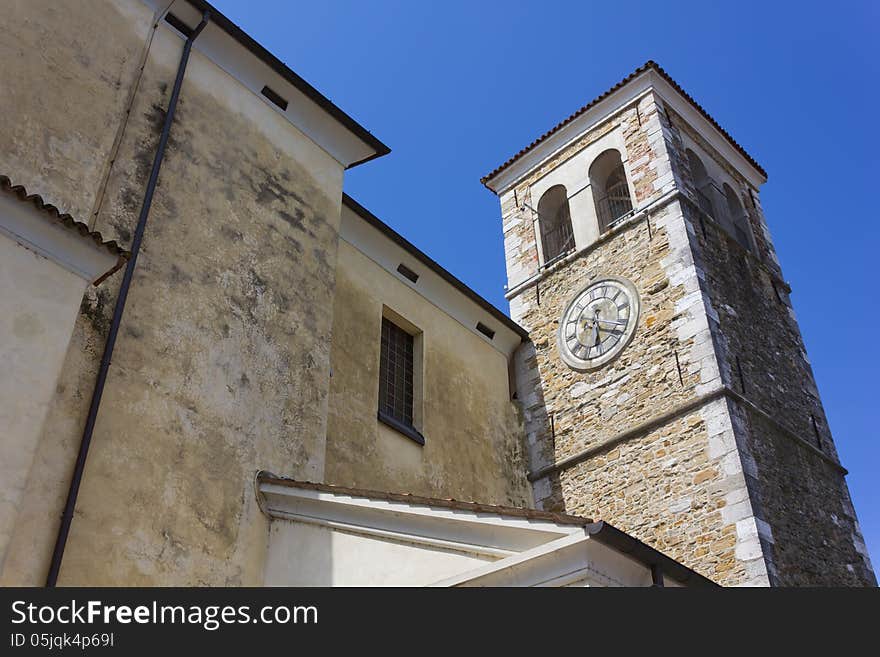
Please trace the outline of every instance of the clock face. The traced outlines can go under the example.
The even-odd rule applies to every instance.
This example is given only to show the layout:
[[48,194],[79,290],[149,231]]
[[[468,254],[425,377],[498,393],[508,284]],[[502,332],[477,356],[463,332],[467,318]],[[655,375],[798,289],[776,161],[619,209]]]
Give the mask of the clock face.
[[608,362],[618,355],[631,339],[636,327],[640,310],[637,291],[630,282],[619,278],[606,278],[589,284],[572,298],[561,317],[558,336],[558,345],[562,359],[572,368],[581,371],[594,369]]

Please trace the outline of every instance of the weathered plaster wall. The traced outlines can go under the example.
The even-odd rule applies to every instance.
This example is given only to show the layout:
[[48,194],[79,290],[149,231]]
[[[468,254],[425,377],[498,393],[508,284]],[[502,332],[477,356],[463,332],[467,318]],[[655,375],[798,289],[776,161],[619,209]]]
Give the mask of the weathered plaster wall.
[[6,552],[21,505],[26,481],[42,431],[48,407],[55,390],[86,281],[55,263],[27,249],[5,236],[0,235],[0,305],[4,310],[0,315],[0,427],[0,571],[5,560]]
[[[510,505],[533,506],[520,445],[521,426],[509,396],[507,357],[344,241],[340,243],[333,327],[332,367],[325,481],[333,484]],[[423,425],[424,447],[377,421],[381,317],[385,305],[423,331]]]
[[[0,32],[0,53],[8,66],[0,95],[0,109],[6,121],[0,135],[0,153],[4,173],[79,220],[93,222],[92,215],[136,78],[152,23],[152,13],[142,2],[16,0],[6,4]],[[54,395],[45,425],[52,428],[39,442],[0,579],[1,584],[43,584],[84,419],[84,401],[79,399],[76,413],[58,412],[59,394]],[[58,380],[58,390],[75,388],[79,397],[89,396],[104,336],[93,332],[85,336],[79,327],[75,332]],[[84,309],[111,303],[119,277],[113,277],[98,289],[89,290]]]
[[271,525],[265,584],[269,586],[425,586],[478,567],[492,559],[471,553],[433,548],[402,541],[388,540],[340,531],[321,526],[281,520],[274,520]]
[[[189,66],[100,412],[60,578],[60,584],[261,584],[269,525],[256,506],[250,478],[262,467],[304,479],[322,479],[329,368],[331,312],[342,179],[342,166],[295,129],[273,109],[194,51]],[[14,538],[15,560],[7,560],[2,581],[38,583],[43,579],[57,524],[117,289],[109,286],[85,298],[39,450],[40,474],[28,482],[30,500]],[[129,245],[180,55],[183,40],[162,24],[154,39],[95,226],[107,237]]]
[[4,173],[83,222],[89,220],[110,155],[139,68],[153,14],[143,2],[103,0],[12,0],[4,3],[0,34],[0,57],[5,63],[0,105],[5,127],[0,132],[0,153]]

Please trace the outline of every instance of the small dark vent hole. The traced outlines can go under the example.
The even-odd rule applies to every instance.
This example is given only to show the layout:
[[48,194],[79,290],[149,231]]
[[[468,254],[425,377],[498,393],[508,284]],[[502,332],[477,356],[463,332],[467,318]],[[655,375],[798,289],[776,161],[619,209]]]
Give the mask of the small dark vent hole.
[[412,270],[401,263],[397,268],[397,272],[409,280],[413,283],[415,283],[418,281],[419,275]]
[[273,90],[267,86],[264,86],[261,91],[261,94],[282,110],[286,110],[288,105],[288,101],[286,100]]
[[191,36],[193,29],[188,26],[178,17],[170,12],[165,15],[164,20],[185,37]]
[[478,322],[476,326],[477,330],[489,338],[490,340],[494,338],[495,331],[490,328],[481,322]]

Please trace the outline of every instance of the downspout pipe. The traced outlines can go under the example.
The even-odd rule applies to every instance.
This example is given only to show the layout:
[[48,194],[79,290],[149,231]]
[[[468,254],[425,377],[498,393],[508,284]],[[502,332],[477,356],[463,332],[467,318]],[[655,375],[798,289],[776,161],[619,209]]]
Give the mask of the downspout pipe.
[[126,267],[118,296],[115,305],[111,325],[101,360],[81,441],[46,581],[46,587],[54,587],[57,582],[87,457],[117,337],[158,179],[173,121],[185,72],[193,43],[210,20],[210,13],[205,11],[200,23],[188,36],[184,44],[161,135],[153,162],[131,248],[131,255]]

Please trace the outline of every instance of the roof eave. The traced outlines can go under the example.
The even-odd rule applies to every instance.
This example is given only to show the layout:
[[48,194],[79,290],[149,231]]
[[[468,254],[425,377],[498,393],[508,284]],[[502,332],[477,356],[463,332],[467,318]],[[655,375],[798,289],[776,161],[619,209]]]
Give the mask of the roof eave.
[[[487,175],[481,178],[481,183],[496,194],[501,194],[515,184],[528,170],[550,157],[585,132],[621,107],[648,90],[653,90],[661,94],[677,96],[698,115],[718,138],[728,145],[746,174],[750,183],[757,187],[767,181],[766,171],[693,98],[654,61],[648,62],[542,135]],[[525,158],[538,151],[540,157]],[[520,166],[525,159],[530,166]],[[569,128],[575,122],[576,131]]]
[[[360,124],[254,39],[206,0],[182,0],[190,9],[184,10],[183,14],[210,12],[210,24],[218,28],[255,57],[294,88],[349,134],[352,144],[362,144],[356,148],[362,152],[342,164],[349,169],[390,153],[391,149]],[[167,11],[178,14],[182,19],[180,3],[176,2],[169,7],[154,0],[143,0],[150,5],[157,8],[163,16]],[[368,154],[363,156],[365,150]]]
[[529,335],[526,330],[430,257],[346,193],[343,193],[343,203],[356,214],[378,230],[403,249],[484,310],[510,330],[517,334],[522,342],[529,341]]
[[647,566],[657,566],[667,576],[681,583],[691,587],[719,587],[716,583],[619,529],[603,521],[598,521],[584,528],[588,534],[594,539],[636,559]]
[[[520,549],[514,549],[512,544],[504,544],[505,533],[538,532],[544,534],[541,545],[551,548],[558,544],[553,535],[563,541],[576,538],[578,534],[602,544],[649,568],[656,567],[666,576],[685,586],[716,587],[714,582],[622,531],[604,522],[576,516],[539,510],[460,501],[302,481],[280,476],[260,470],[254,477],[255,493],[261,510],[270,518],[291,519],[308,510],[308,517],[313,520],[320,514],[313,512],[320,507],[329,511],[334,499],[349,509],[344,518],[351,521],[358,509],[372,511],[371,522],[376,523],[376,513],[380,512],[399,519],[408,516],[434,519],[435,523],[454,522],[471,526],[470,548],[479,544],[479,526],[492,526],[493,547],[511,550],[511,558],[528,555],[520,543]],[[465,582],[473,578],[475,572],[466,572],[435,584],[448,585]],[[469,521],[468,514],[474,514]]]

